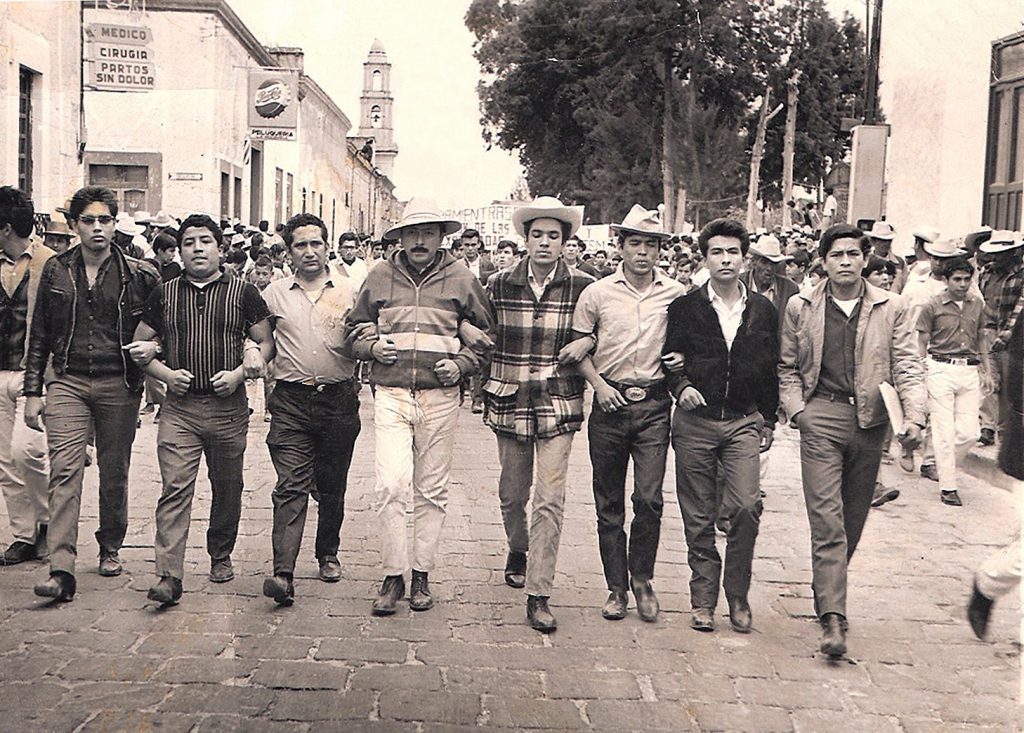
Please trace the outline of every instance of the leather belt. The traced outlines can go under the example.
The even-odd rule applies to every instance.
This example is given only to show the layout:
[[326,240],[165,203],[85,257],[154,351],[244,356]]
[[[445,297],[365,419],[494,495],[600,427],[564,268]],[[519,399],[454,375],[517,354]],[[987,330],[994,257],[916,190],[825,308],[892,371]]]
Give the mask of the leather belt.
[[981,359],[976,357],[955,357],[940,355],[929,354],[929,358],[937,362],[961,366],[977,366],[981,364]]
[[354,377],[338,382],[312,384],[307,384],[303,382],[289,381],[279,380],[275,382],[275,388],[282,387],[298,391],[324,393],[333,391],[353,385],[355,381]]
[[842,402],[852,405],[856,404],[854,395],[839,393],[832,393],[820,389],[815,391],[813,396],[822,398],[831,402]]
[[626,400],[633,403],[640,402],[649,398],[667,394],[667,389],[664,380],[645,386],[633,385],[618,382],[604,377],[605,382],[615,389],[622,393]]

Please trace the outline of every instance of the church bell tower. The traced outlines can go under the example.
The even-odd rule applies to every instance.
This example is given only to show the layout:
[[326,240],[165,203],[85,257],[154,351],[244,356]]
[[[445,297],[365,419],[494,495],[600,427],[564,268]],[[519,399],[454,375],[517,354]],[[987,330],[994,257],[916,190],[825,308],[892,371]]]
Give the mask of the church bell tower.
[[391,66],[387,58],[386,52],[380,40],[374,40],[364,66],[364,78],[363,91],[360,101],[360,125],[357,133],[359,137],[373,140],[373,162],[384,174],[391,178],[393,174],[394,162],[398,152],[398,147],[394,140],[393,121],[393,98],[390,91],[390,78]]

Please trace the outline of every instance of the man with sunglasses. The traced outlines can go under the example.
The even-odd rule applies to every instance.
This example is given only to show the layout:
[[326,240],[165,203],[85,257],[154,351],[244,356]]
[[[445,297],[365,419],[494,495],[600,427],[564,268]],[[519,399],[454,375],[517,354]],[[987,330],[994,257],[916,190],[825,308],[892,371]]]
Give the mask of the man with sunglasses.
[[86,444],[91,421],[94,425],[100,483],[99,526],[96,536],[100,549],[99,575],[115,576],[123,572],[118,554],[127,530],[127,481],[142,389],[142,374],[123,348],[130,343],[148,297],[161,279],[151,264],[126,256],[112,244],[118,205],[112,190],[91,186],[80,189],[71,198],[68,217],[82,244],[48,260],[43,270],[30,333],[24,386],[26,425],[42,430],[44,372],[51,361],[55,377],[46,387],[45,420],[51,467],[49,487],[50,521],[50,580],[35,586],[35,594],[69,602],[75,593],[75,561]]

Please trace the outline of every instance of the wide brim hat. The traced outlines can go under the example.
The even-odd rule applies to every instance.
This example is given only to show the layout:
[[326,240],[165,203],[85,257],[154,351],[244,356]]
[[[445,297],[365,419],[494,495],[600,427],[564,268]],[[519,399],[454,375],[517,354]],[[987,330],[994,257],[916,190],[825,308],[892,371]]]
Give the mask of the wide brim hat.
[[919,239],[927,243],[934,243],[938,241],[940,237],[940,232],[933,227],[925,226],[921,226],[914,230],[912,234],[915,239]]
[[960,247],[958,242],[950,239],[943,239],[932,242],[926,241],[923,246],[924,251],[931,257],[940,258],[950,258],[963,256],[968,254],[966,250]]
[[580,206],[567,206],[563,204],[556,198],[549,196],[542,196],[534,199],[531,203],[517,209],[513,213],[511,218],[514,229],[521,235],[525,237],[527,233],[524,228],[526,223],[539,218],[551,218],[568,224],[570,228],[569,235],[575,234],[582,224],[584,207]]
[[144,225],[150,223],[152,220],[152,216],[149,212],[140,210],[134,213],[134,220],[137,225]]
[[781,243],[776,237],[770,235],[766,235],[759,238],[749,246],[749,252],[775,263],[779,263],[789,261],[792,257],[782,252]]
[[382,236],[383,239],[398,240],[402,229],[407,227],[425,224],[441,224],[441,234],[444,236],[456,233],[462,228],[461,222],[442,214],[440,208],[434,200],[426,197],[414,197],[406,204],[401,221],[385,231]]
[[870,239],[891,240],[895,238],[895,229],[887,222],[879,220],[874,222],[871,229],[866,234]]
[[115,232],[117,232],[132,237],[142,232],[142,227],[138,226],[132,217],[125,214],[117,216],[115,227]]
[[60,236],[71,237],[71,231],[63,215],[58,213],[54,213],[49,220],[44,231],[44,235]]
[[1024,242],[1019,233],[1007,230],[998,230],[994,232],[989,240],[981,244],[978,248],[980,252],[990,254],[995,254],[1024,246]]
[[173,219],[165,211],[161,211],[148,223],[155,228],[163,228],[171,226],[175,223]]
[[668,239],[672,237],[672,233],[664,230],[659,210],[648,210],[639,204],[634,204],[621,224],[610,224],[610,230],[614,233],[632,233]]

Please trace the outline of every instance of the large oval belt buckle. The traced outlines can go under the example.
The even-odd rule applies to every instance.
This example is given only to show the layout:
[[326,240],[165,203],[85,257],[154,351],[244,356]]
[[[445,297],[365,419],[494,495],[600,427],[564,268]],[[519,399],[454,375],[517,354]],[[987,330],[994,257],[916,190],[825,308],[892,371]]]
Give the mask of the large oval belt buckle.
[[648,390],[645,387],[633,386],[625,388],[624,395],[627,400],[631,402],[638,402],[646,399]]

